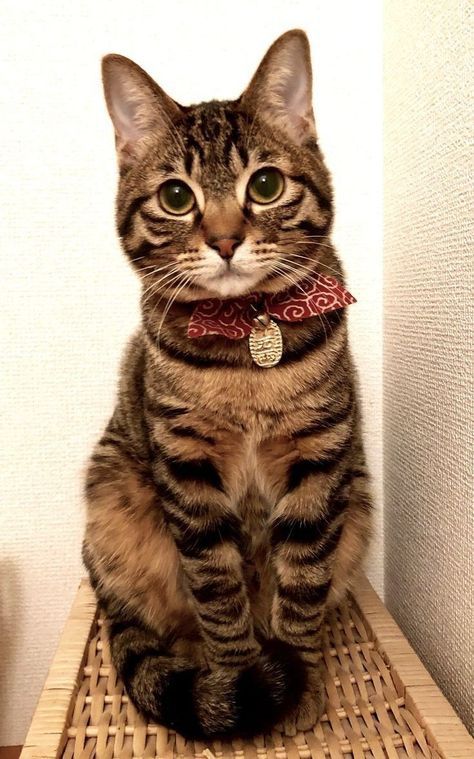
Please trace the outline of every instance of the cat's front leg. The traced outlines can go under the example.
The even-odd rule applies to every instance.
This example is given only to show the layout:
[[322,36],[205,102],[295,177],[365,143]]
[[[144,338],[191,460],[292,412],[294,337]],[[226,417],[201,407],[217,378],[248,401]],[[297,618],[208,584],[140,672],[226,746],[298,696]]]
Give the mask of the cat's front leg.
[[303,686],[302,664],[290,647],[282,641],[261,647],[255,638],[250,604],[244,576],[242,556],[239,548],[242,538],[239,519],[228,496],[228,481],[226,477],[225,456],[190,453],[189,449],[173,447],[161,443],[153,466],[156,488],[170,529],[175,539],[187,585],[202,634],[203,652],[209,668],[199,682],[200,719],[206,723],[214,721],[214,711],[221,711],[222,699],[232,704],[232,728],[237,734],[250,735],[267,731],[291,709]]
[[218,468],[210,454],[203,451],[198,455],[170,437],[156,449],[154,476],[157,489],[168,524],[176,542],[183,571],[202,634],[205,656],[210,667],[243,668],[253,664],[259,656],[260,647],[255,638],[246,586],[244,580],[240,548],[241,536],[240,521],[227,496],[223,464]]
[[289,467],[286,494],[281,498],[271,524],[271,538],[273,550],[273,560],[277,582],[272,607],[272,629],[278,639],[290,644],[298,651],[306,666],[307,684],[299,705],[288,717],[285,723],[286,732],[290,734],[310,729],[319,719],[324,709],[324,689],[321,676],[321,635],[328,595],[330,590],[337,547],[343,530],[348,496],[349,473],[335,461],[330,467],[328,461],[304,460],[299,459]]

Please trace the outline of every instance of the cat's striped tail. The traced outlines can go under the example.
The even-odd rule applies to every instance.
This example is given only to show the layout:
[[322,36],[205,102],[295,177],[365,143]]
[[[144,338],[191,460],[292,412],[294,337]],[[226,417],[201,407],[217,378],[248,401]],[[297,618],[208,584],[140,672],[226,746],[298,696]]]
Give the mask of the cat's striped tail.
[[144,716],[175,730],[186,738],[198,739],[230,735],[247,737],[268,731],[298,704],[306,682],[304,666],[292,647],[276,641],[269,642],[255,664],[239,672],[231,668],[199,669],[183,657],[173,656],[154,634],[131,622],[112,622],[109,633],[112,658],[132,702]]

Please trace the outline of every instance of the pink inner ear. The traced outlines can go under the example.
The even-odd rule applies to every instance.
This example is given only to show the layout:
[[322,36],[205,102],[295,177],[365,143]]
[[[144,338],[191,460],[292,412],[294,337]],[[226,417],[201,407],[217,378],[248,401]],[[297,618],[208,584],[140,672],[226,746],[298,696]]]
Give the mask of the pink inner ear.
[[289,113],[298,121],[298,117],[304,117],[310,109],[310,103],[311,93],[308,92],[309,86],[308,80],[304,70],[300,69],[292,72],[286,83],[284,96],[286,101]]
[[281,79],[276,85],[274,89],[275,96],[274,105],[277,109],[278,116],[282,123],[286,122],[287,127],[297,142],[303,141],[312,126],[312,113],[310,83],[302,60],[298,56],[296,60],[290,59],[281,75]]
[[299,117],[306,117],[311,110],[311,98],[310,77],[306,61],[299,41],[295,41],[284,50],[276,68],[279,73],[280,82],[278,88],[281,97],[291,120],[299,123]]
[[119,80],[115,80],[112,85],[110,92],[110,96],[114,115],[114,124],[119,140],[122,145],[135,142],[140,138],[141,132],[138,119],[139,103],[136,97],[130,89]]
[[281,126],[287,129],[292,137],[298,142],[303,141],[308,132],[314,129],[312,113],[311,70],[309,60],[299,38],[289,40],[282,49],[276,50],[268,62],[266,78],[268,88],[266,94],[264,81],[261,95],[266,102],[269,115],[273,112]]

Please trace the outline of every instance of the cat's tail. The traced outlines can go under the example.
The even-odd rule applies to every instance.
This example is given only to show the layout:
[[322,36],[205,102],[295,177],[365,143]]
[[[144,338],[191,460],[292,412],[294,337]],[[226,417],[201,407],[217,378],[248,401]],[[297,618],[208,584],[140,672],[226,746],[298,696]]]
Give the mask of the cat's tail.
[[291,647],[276,641],[269,642],[255,664],[241,671],[235,671],[229,668],[199,669],[184,657],[174,656],[161,644],[156,636],[136,625],[122,622],[111,623],[109,635],[113,660],[132,702],[146,717],[175,730],[186,738],[198,739],[231,735],[247,737],[268,731],[288,713],[299,701],[306,682],[305,670],[302,661]]

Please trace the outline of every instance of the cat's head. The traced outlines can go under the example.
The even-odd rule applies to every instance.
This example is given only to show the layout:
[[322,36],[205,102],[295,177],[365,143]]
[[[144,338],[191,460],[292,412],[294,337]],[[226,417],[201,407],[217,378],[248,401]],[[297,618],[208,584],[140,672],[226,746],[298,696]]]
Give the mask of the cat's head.
[[117,212],[118,227],[123,246],[149,293],[190,301],[205,297],[234,297],[254,291],[279,291],[308,276],[323,253],[332,219],[330,179],[317,144],[311,100],[312,80],[309,47],[306,36],[300,29],[285,33],[271,46],[245,92],[236,101],[214,101],[186,107],[175,102],[135,63],[119,55],[109,55],[103,59],[103,80],[108,109],[114,125],[120,172]]

